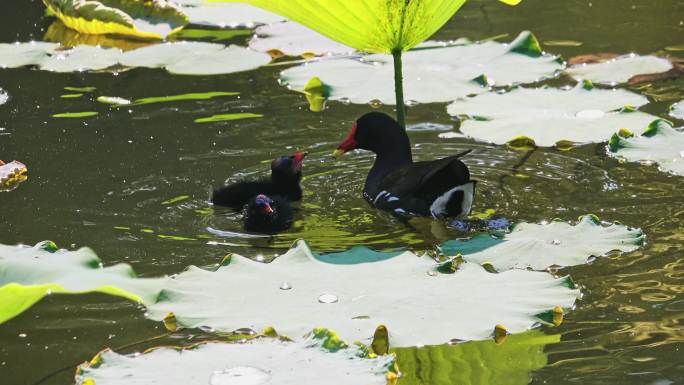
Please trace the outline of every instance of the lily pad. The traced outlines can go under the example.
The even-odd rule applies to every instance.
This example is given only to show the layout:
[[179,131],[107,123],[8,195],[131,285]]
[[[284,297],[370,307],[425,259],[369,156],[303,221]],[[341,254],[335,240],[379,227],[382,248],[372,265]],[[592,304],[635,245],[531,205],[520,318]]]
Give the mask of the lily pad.
[[68,27],[84,34],[94,35],[101,34],[113,34],[130,36],[149,39],[162,39],[181,28],[188,23],[188,18],[177,6],[164,0],[105,0],[101,1],[89,0],[44,0],[48,10],[62,21]]
[[83,45],[68,50],[54,51],[48,59],[42,60],[39,64],[41,69],[56,72],[79,72],[91,70],[102,70],[117,65],[122,52],[120,49],[113,48],[109,49],[105,49],[98,47]]
[[52,43],[31,41],[26,43],[18,43],[8,44],[4,43],[0,44],[0,67],[5,68],[16,68],[31,65],[37,65],[48,59],[48,55],[59,48],[59,44]]
[[603,256],[612,251],[630,252],[641,246],[645,237],[641,229],[635,229],[619,224],[603,225],[594,215],[584,215],[575,226],[559,220],[541,224],[523,223],[515,225],[511,232],[500,237],[493,237],[487,234],[481,234],[469,240],[454,240],[445,242],[442,246],[442,250],[447,256],[461,254],[465,261],[481,264],[490,263],[498,272],[516,268],[531,268],[539,271],[551,266],[571,266],[586,263],[590,257]]
[[256,29],[256,35],[249,41],[249,47],[254,50],[262,52],[267,52],[273,50],[277,50],[289,56],[295,56],[329,54],[349,54],[356,50],[328,38],[312,30],[292,21],[286,21],[288,22],[278,23],[261,26]]
[[0,191],[10,191],[16,188],[19,184],[27,179],[26,172],[27,174],[27,167],[22,163],[15,160],[6,164],[0,159]]
[[[533,35],[524,31],[510,45],[492,41],[473,43],[465,41],[451,45],[432,43],[432,47],[422,46],[403,55],[403,74],[405,98],[409,102],[431,103],[449,101],[471,94],[486,92],[488,85],[503,85],[533,82],[551,76],[562,67],[556,57],[542,53]],[[390,55],[377,54],[354,58],[336,58],[319,60],[285,70],[281,74],[281,81],[290,88],[301,92],[312,77],[317,77],[330,88],[330,99],[364,103],[376,101],[386,104],[395,104],[393,59]]]
[[634,162],[657,163],[661,171],[684,176],[684,132],[680,129],[675,129],[671,123],[663,119],[659,119],[652,122],[648,127],[640,136],[623,138],[618,134],[614,134],[609,143],[609,155]]
[[625,90],[603,90],[579,85],[572,89],[539,88],[535,89],[517,88],[504,94],[492,93],[456,100],[447,107],[447,112],[451,115],[471,117],[462,121],[460,129],[462,133],[473,138],[498,144],[504,144],[510,141],[525,141],[541,146],[552,146],[563,142],[582,143],[600,142],[608,140],[611,134],[622,127],[636,132],[657,117],[633,109],[646,104],[648,100],[644,97]]
[[232,28],[243,27],[252,28],[256,25],[273,23],[283,21],[284,17],[250,5],[241,3],[227,3],[211,2],[199,0],[177,0],[176,2],[182,5],[182,10],[189,18],[191,24],[217,27],[224,28]]
[[643,56],[632,54],[613,58],[609,60],[597,63],[581,64],[569,68],[565,71],[576,79],[589,80],[596,83],[609,84],[613,85],[627,82],[636,75],[660,73],[673,69],[672,63],[666,59],[654,56]]
[[121,56],[120,63],[125,66],[130,67],[162,68],[169,64],[179,61],[191,54],[196,53],[204,53],[222,50],[226,47],[221,44],[202,42],[175,42],[171,43],[164,43],[150,46],[126,52]]
[[684,100],[674,104],[670,107],[670,113],[669,111],[670,116],[671,116],[678,119],[684,120]]
[[146,385],[154,383],[162,383],[166,385],[213,384],[255,385],[266,384],[315,384],[326,378],[334,379],[335,385],[386,385],[388,372],[393,364],[394,357],[390,355],[376,358],[359,358],[356,349],[348,348],[331,353],[322,347],[321,343],[311,338],[302,342],[287,342],[271,338],[258,338],[242,343],[207,342],[195,345],[188,348],[162,347],[150,349],[142,354],[121,355],[109,350],[102,351],[89,363],[79,366],[75,383],[105,385],[111,384]]
[[[454,274],[442,274],[433,260],[407,252],[386,260],[348,265],[330,264],[317,260],[304,241],[298,241],[295,247],[268,265],[233,254],[230,263],[213,272],[193,267],[173,278],[135,279],[129,266],[123,264],[101,269],[99,261],[88,248],[72,252],[58,251],[52,254],[41,249],[42,245],[32,248],[2,246],[0,254],[0,323],[15,316],[50,292],[83,292],[98,291],[143,302],[148,308],[147,316],[160,321],[171,311],[175,314],[178,325],[185,327],[209,326],[224,332],[246,327],[257,331],[273,325],[284,335],[298,340],[312,329],[322,325],[338,332],[342,338],[367,342],[378,325],[386,325],[391,331],[391,347],[440,344],[455,338],[466,340],[491,338],[495,325],[502,324],[512,333],[526,330],[538,322],[543,322],[541,316],[557,306],[570,308],[579,294],[568,277],[557,279],[545,272],[513,270],[493,275],[476,264],[464,262]],[[246,297],[235,293],[250,293]]]
[[192,75],[212,75],[225,74],[251,70],[267,64],[271,61],[271,57],[266,54],[253,51],[242,47],[232,45],[223,49],[211,52],[199,53],[194,52],[181,60],[166,66],[167,71],[173,74]]

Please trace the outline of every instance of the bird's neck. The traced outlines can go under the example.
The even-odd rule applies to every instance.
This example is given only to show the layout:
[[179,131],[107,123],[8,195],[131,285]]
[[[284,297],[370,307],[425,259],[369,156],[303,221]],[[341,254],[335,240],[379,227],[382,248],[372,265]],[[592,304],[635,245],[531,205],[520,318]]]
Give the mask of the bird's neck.
[[374,196],[379,193],[378,188],[382,180],[389,174],[395,170],[402,167],[413,163],[411,149],[407,139],[404,143],[395,141],[394,146],[388,148],[384,148],[380,151],[374,151],[376,154],[376,159],[366,179],[364,191]]

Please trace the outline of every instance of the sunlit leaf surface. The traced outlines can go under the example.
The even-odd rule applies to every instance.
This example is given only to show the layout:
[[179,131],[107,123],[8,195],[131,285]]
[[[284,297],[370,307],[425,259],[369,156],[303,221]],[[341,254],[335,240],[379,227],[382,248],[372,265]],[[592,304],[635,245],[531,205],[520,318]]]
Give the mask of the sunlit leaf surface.
[[647,98],[625,90],[603,90],[594,88],[586,89],[580,84],[572,89],[539,88],[535,89],[518,88],[506,93],[489,93],[470,98],[463,98],[455,101],[446,108],[449,115],[470,117],[462,121],[460,129],[462,133],[479,140],[501,144],[525,138],[540,146],[553,146],[562,141],[569,141],[575,143],[586,143],[607,141],[612,133],[624,127],[639,133],[656,116],[633,110],[648,103]]
[[[405,99],[409,102],[419,102],[424,103],[449,101],[471,94],[486,92],[486,85],[503,85],[533,82],[552,75],[562,67],[554,56],[542,54],[534,37],[529,32],[525,32],[509,45],[491,41],[475,44],[462,39],[453,46],[445,46],[445,43],[429,42],[403,55],[403,79]],[[281,80],[294,90],[302,91],[312,77],[317,77],[330,88],[330,99],[364,104],[375,100],[385,104],[395,104],[393,60],[391,56],[378,54],[351,59],[326,59],[287,69],[281,73]]]
[[635,250],[643,243],[644,235],[640,229],[635,229],[619,224],[602,225],[594,215],[584,215],[575,226],[559,220],[541,224],[523,223],[515,225],[511,232],[500,237],[493,237],[485,233],[466,241],[460,240],[447,241],[441,248],[446,255],[454,255],[461,254],[464,260],[480,264],[490,263],[499,271],[515,268],[532,268],[536,270],[542,270],[550,266],[570,266],[586,263],[590,257],[602,256],[611,251],[617,250],[627,252]]
[[568,68],[566,72],[577,79],[589,80],[596,83],[612,84],[625,83],[631,78],[636,75],[660,73],[670,70],[673,67],[669,60],[653,56],[627,55],[608,60],[600,63],[582,64]]
[[347,54],[355,51],[353,48],[343,45],[297,23],[289,21],[287,22],[270,24],[256,28],[256,35],[249,41],[249,47],[257,51],[264,52],[272,50],[277,50],[289,56],[299,56],[309,54],[319,55],[324,54]]
[[90,117],[98,115],[98,112],[94,111],[87,111],[85,112],[70,112],[54,114],[53,113],[52,117],[57,118],[79,118]]

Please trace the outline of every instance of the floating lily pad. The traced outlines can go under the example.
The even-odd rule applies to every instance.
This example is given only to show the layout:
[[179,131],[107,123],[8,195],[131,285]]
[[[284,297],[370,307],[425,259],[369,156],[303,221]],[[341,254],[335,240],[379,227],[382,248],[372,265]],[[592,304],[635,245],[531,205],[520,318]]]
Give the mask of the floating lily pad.
[[271,57],[267,54],[257,52],[241,47],[232,45],[220,50],[211,52],[197,53],[194,52],[181,60],[166,66],[167,71],[173,74],[194,75],[210,75],[225,74],[251,70],[267,64],[271,61]]
[[195,123],[209,123],[223,121],[228,121],[245,119],[252,118],[260,118],[264,116],[260,114],[248,113],[229,113],[227,114],[223,114],[215,115],[208,117],[195,119]]
[[154,45],[126,52],[121,56],[120,63],[125,66],[130,67],[162,68],[169,64],[177,62],[190,55],[210,52],[222,50],[225,46],[220,44],[201,42],[174,42]]
[[571,266],[586,263],[590,257],[603,256],[612,251],[630,252],[639,248],[645,237],[641,229],[634,229],[620,224],[602,225],[594,215],[584,215],[575,226],[561,220],[542,224],[522,223],[515,225],[511,232],[500,237],[493,237],[487,234],[478,235],[469,240],[454,240],[445,242],[442,246],[442,251],[449,256],[460,254],[465,261],[481,264],[490,263],[498,272],[516,268],[531,268],[539,271],[551,266]]
[[620,56],[603,62],[577,65],[567,69],[566,72],[577,79],[589,80],[596,83],[611,84],[625,83],[636,75],[661,73],[672,69],[672,64],[669,60],[653,56],[642,56],[631,54],[633,55]]
[[670,116],[671,116],[678,119],[684,120],[684,100],[674,104],[670,107],[670,113],[669,111]]
[[56,72],[72,72],[94,70],[102,70],[117,65],[122,51],[116,48],[106,49],[91,46],[83,45],[67,50],[53,52],[49,58],[42,60],[39,64],[41,69]]
[[354,52],[355,49],[341,44],[297,23],[290,21],[278,23],[261,26],[256,29],[256,35],[249,41],[249,47],[257,51],[266,52],[273,50],[277,50],[289,56],[300,56],[310,54],[316,55],[325,54],[346,54]]
[[[450,101],[466,95],[486,92],[488,85],[502,85],[533,82],[551,76],[562,67],[554,56],[543,54],[534,36],[524,31],[510,45],[491,41],[476,43],[465,42],[453,46],[423,47],[407,52],[403,56],[403,73],[405,100],[424,103]],[[330,98],[334,100],[346,100],[355,103],[367,103],[376,100],[385,104],[395,104],[393,58],[388,55],[376,54],[353,59],[332,58],[308,63],[281,72],[281,81],[293,90],[302,91],[312,77],[317,77],[330,88]]]
[[60,20],[55,20],[48,28],[43,36],[43,40],[50,42],[58,43],[65,48],[70,48],[82,45],[99,46],[109,48],[118,48],[125,51],[142,47],[157,43],[153,40],[144,40],[132,39],[128,37],[116,35],[97,35],[80,33],[64,25]]
[[539,146],[552,146],[565,141],[576,143],[586,143],[607,141],[613,132],[624,127],[637,132],[657,117],[633,109],[649,103],[645,97],[623,90],[603,90],[589,87],[585,88],[581,84],[572,89],[539,88],[533,89],[518,88],[504,94],[492,93],[456,100],[447,107],[447,112],[451,115],[471,117],[462,121],[460,129],[462,133],[476,139],[501,144],[511,141],[526,141]]
[[634,162],[657,163],[660,170],[674,174],[684,176],[684,132],[680,129],[675,129],[670,122],[663,119],[659,119],[652,122],[648,127],[640,136],[623,138],[618,134],[614,134],[609,143],[609,149],[608,154],[612,156],[625,159]]
[[177,0],[176,2],[182,5],[182,10],[189,18],[191,24],[217,27],[224,28],[230,28],[245,27],[250,28],[260,24],[268,24],[283,21],[284,17],[264,10],[247,4],[237,3],[229,3],[211,2],[199,0]]
[[16,188],[19,184],[27,179],[26,172],[27,174],[27,167],[22,163],[17,161],[13,161],[6,164],[0,159],[0,191],[10,191]]
[[16,68],[31,65],[37,65],[48,59],[48,55],[59,48],[59,44],[43,42],[33,42],[6,44],[4,43],[0,44],[0,67],[7,68]]
[[179,8],[172,3],[162,0],[147,1],[143,0],[105,0],[101,1],[89,0],[43,0],[49,11],[56,16],[68,27],[84,34],[94,35],[101,34],[111,34],[124,35],[150,39],[162,39],[187,24],[188,18]]
[[[192,267],[174,278],[142,279],[132,277],[130,266],[123,265],[101,268],[95,255],[89,249],[51,254],[39,248],[15,248],[3,246],[0,252],[0,322],[16,316],[49,292],[83,292],[98,291],[142,302],[148,306],[147,316],[160,321],[171,311],[175,314],[179,327],[209,326],[221,331],[231,331],[245,327],[259,331],[272,324],[284,335],[298,340],[314,327],[323,325],[337,331],[343,339],[368,341],[377,326],[383,324],[391,330],[391,346],[399,347],[420,344],[440,344],[455,338],[466,340],[490,338],[496,324],[502,324],[511,332],[520,332],[543,320],[539,317],[557,306],[570,308],[579,294],[569,278],[557,279],[544,272],[513,270],[493,275],[476,264],[464,262],[454,274],[441,274],[432,259],[406,252],[387,260],[349,265],[331,264],[318,261],[302,240],[295,247],[268,265],[232,254],[229,264],[213,272]],[[248,297],[230,293],[250,293]]]
[[358,357],[356,349],[348,348],[332,353],[320,346],[320,342],[311,339],[301,342],[287,342],[271,338],[257,338],[244,343],[233,343],[211,342],[198,344],[187,348],[162,347],[150,349],[142,354],[121,355],[109,350],[101,351],[90,363],[79,366],[76,378],[76,384],[116,385],[124,383],[128,385],[146,385],[157,383],[168,385],[209,384],[253,385],[268,384],[317,384],[324,378],[334,379],[335,385],[386,385],[388,372],[393,364],[394,357],[390,355],[371,359]]

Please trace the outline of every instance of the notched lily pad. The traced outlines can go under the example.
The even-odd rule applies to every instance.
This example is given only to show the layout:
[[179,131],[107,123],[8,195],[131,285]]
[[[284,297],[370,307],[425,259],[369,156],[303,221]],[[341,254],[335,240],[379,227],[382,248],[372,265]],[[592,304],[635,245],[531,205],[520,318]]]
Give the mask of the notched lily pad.
[[511,232],[499,237],[493,237],[487,234],[481,234],[469,240],[454,240],[445,242],[442,246],[442,251],[447,255],[460,255],[466,261],[482,264],[489,263],[498,271],[529,268],[541,270],[551,266],[571,266],[586,263],[590,257],[603,256],[612,251],[630,252],[641,246],[645,237],[641,229],[635,229],[619,224],[603,225],[594,215],[584,215],[575,226],[559,220],[541,224],[525,223],[515,224]]
[[[461,40],[451,45],[436,43],[427,43],[403,54],[403,73],[405,98],[409,104],[413,102],[426,103],[450,101],[467,95],[486,92],[489,85],[505,85],[534,82],[551,76],[562,67],[555,56],[543,54],[532,34],[524,31],[510,45],[491,41],[476,43]],[[287,69],[281,73],[281,81],[290,88],[302,92],[312,77],[317,77],[330,88],[330,99],[360,103],[375,101],[386,104],[395,104],[393,59],[390,55],[375,54],[353,58],[328,58]]]
[[255,36],[249,41],[249,47],[257,51],[266,52],[275,49],[289,56],[303,56],[329,54],[348,54],[354,52],[356,49],[341,44],[297,23],[291,21],[287,21],[282,23],[276,23],[258,27]]
[[243,343],[207,342],[184,348],[160,347],[150,349],[141,354],[121,355],[107,349],[97,354],[95,358],[77,369],[76,384],[116,385],[124,383],[131,385],[147,385],[153,383],[162,383],[166,385],[211,384],[255,385],[266,384],[314,384],[325,378],[332,378],[336,385],[352,385],[365,384],[387,385],[388,374],[394,367],[394,356],[390,355],[374,358],[359,358],[359,348],[346,348],[331,352],[325,347],[327,340],[320,340],[312,336],[303,342],[287,342],[272,338],[256,338]]
[[243,27],[252,28],[256,25],[274,23],[284,21],[284,17],[253,6],[248,4],[238,3],[232,2],[228,3],[197,0],[176,0],[175,2],[181,5],[181,9],[189,18],[191,24],[224,28],[232,28]]
[[[576,59],[572,62],[579,64],[574,65],[566,70],[568,74],[577,79],[585,79],[596,83],[611,84],[611,85],[628,82],[633,83],[630,79],[638,75],[647,75],[667,72],[673,68],[672,63],[666,59],[654,56],[643,56],[633,54],[606,59],[609,57],[607,56],[595,58],[593,62],[587,63],[588,62],[579,63],[581,59]],[[589,60],[590,56],[584,55],[582,59]]]
[[684,176],[684,132],[680,129],[675,129],[670,121],[659,119],[652,122],[640,136],[626,137],[627,135],[614,134],[609,143],[608,148],[608,155],[615,157],[625,159],[632,162],[642,162],[648,164],[657,163],[660,170],[674,174]]
[[116,48],[105,49],[98,47],[84,45],[65,50],[61,50],[52,52],[49,58],[45,59],[38,63],[41,69],[56,72],[79,72],[93,70],[102,70],[117,65],[122,51]]
[[574,89],[539,88],[535,89],[517,88],[504,94],[490,93],[470,98],[462,98],[455,101],[447,107],[447,112],[451,115],[467,118],[462,121],[460,129],[462,133],[476,139],[501,144],[521,142],[544,147],[553,146],[560,142],[561,147],[567,147],[569,142],[582,144],[609,140],[610,134],[623,127],[637,132],[657,117],[635,110],[649,101],[644,97],[624,90],[603,90],[579,84]]
[[168,35],[182,28],[188,23],[188,18],[175,4],[162,0],[104,0],[100,1],[90,0],[43,0],[48,9],[68,27],[84,34],[96,35],[101,34],[115,34],[147,39],[163,39]]
[[16,188],[21,183],[28,179],[27,175],[28,169],[24,164],[15,160],[6,164],[0,159],[0,192],[5,191],[10,191]]

